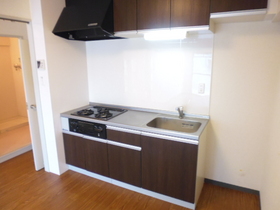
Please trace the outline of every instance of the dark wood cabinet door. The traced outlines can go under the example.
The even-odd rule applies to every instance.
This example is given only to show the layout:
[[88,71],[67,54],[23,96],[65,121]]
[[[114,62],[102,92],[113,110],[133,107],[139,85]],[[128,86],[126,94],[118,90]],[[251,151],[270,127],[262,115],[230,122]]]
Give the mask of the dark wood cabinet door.
[[[108,151],[109,173],[110,177],[117,180],[136,186],[141,187],[141,151],[139,151],[141,144],[140,140],[141,136],[138,134],[120,131],[118,130],[107,129],[107,139],[111,142],[119,144],[117,145],[113,145],[110,143],[108,143]],[[132,146],[132,148],[128,147]]]
[[205,25],[209,25],[210,15],[210,0],[171,0],[171,27],[177,27],[194,26]]
[[267,4],[269,2],[266,0],[212,0],[211,3],[211,13],[223,12],[234,11],[245,10],[262,9],[267,8]]
[[137,26],[139,30],[147,29],[168,28],[170,27],[170,0],[138,0],[137,3]]
[[85,169],[86,168],[85,163],[85,146],[86,148],[85,142],[83,138],[67,134],[63,134],[64,144],[65,151],[66,163],[77,167]]
[[130,149],[117,146],[113,145],[108,145],[109,169],[109,173],[111,178],[114,179],[133,185],[140,187],[141,187],[141,152]]
[[86,170],[105,176],[109,176],[108,161],[107,143],[98,142],[93,140],[84,139],[86,147],[85,150]]
[[153,137],[141,136],[142,152],[142,187],[146,189],[166,195],[183,200],[189,202],[194,203],[197,161],[198,146],[190,144],[155,138]]
[[115,32],[122,31],[126,31],[137,30],[136,11],[136,0],[114,0],[114,30]]
[[107,139],[117,142],[131,145],[136,146],[141,146],[141,136],[138,134],[131,133],[119,131],[113,130],[108,129],[107,132]]

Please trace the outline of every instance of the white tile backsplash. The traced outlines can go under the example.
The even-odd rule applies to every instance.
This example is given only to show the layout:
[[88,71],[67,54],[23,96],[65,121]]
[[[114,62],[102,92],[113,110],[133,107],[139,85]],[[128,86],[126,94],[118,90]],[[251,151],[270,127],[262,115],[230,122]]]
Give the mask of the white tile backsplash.
[[[175,111],[175,107],[182,106],[187,113],[209,115],[210,88],[212,65],[212,58],[213,36],[212,34],[193,35],[186,39],[174,41],[160,41],[150,42],[140,38],[119,40],[86,42],[89,85],[89,97],[91,102],[95,102],[128,106],[133,107],[141,107],[151,109],[156,109],[170,111]],[[199,83],[205,84],[205,92],[199,95]]]

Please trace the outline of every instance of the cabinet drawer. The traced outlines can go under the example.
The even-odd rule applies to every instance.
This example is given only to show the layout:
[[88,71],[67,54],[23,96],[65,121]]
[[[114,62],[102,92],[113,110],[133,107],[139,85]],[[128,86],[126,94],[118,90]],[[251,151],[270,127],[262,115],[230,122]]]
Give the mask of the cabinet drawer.
[[[121,128],[117,128],[108,126],[107,129],[107,139],[113,141],[119,142],[120,143],[127,144],[135,146],[141,146],[140,133],[140,132],[130,130]],[[131,133],[134,132],[136,133]],[[137,134],[138,132],[139,134]]]

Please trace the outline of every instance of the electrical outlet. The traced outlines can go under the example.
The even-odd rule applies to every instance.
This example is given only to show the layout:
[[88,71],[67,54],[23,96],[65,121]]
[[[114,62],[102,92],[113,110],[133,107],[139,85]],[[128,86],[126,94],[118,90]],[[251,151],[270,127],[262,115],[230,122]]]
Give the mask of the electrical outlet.
[[205,83],[199,83],[198,88],[198,94],[204,94],[205,92]]

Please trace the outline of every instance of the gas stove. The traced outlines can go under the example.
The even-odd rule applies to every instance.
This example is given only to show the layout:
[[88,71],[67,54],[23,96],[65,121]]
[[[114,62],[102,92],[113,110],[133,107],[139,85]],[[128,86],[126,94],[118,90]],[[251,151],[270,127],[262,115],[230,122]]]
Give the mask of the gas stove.
[[106,121],[111,119],[127,111],[128,110],[123,109],[106,107],[100,106],[92,106],[87,108],[79,110],[70,114],[72,115],[89,118],[102,120]]

